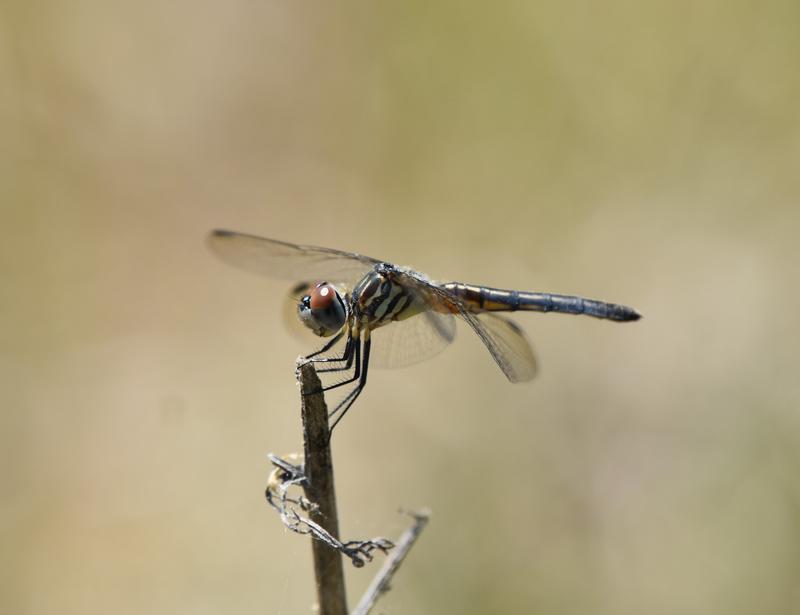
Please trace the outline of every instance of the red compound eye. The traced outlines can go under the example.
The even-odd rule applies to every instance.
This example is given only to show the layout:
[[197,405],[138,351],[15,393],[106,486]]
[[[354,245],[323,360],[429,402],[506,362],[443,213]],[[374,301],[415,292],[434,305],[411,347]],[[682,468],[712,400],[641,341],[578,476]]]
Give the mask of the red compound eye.
[[322,283],[312,290],[310,297],[310,308],[315,311],[319,310],[322,311],[330,309],[336,298],[336,291],[330,284]]

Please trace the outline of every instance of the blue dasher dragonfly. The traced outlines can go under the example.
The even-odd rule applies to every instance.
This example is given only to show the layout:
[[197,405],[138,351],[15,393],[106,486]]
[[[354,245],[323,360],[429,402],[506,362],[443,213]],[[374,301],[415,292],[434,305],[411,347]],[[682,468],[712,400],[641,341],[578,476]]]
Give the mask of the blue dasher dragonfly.
[[[334,428],[366,386],[369,362],[389,367],[407,365],[429,357],[444,349],[454,339],[456,316],[466,323],[480,338],[499,367],[512,383],[531,380],[537,370],[534,354],[524,332],[512,321],[496,312],[532,311],[582,314],[618,322],[636,321],[642,316],[632,307],[569,295],[498,289],[457,282],[435,283],[419,272],[364,255],[327,248],[295,244],[227,230],[213,230],[208,239],[209,247],[224,261],[241,269],[270,277],[300,281],[292,288],[293,308],[300,322],[318,336],[331,339],[305,359],[322,365],[318,372],[341,372],[347,374],[344,380],[323,388],[327,390],[350,384],[354,385],[330,414]],[[340,354],[326,355],[342,341],[344,345]],[[376,351],[371,358],[373,336],[376,340]]]

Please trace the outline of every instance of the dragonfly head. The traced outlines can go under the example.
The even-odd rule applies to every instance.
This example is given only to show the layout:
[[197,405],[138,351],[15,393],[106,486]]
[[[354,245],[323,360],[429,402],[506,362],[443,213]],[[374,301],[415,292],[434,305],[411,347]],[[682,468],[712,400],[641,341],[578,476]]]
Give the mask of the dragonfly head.
[[347,317],[347,310],[346,305],[339,291],[332,285],[325,282],[320,282],[310,289],[309,293],[302,297],[297,307],[298,315],[302,323],[320,337],[328,337],[338,332],[345,324]]

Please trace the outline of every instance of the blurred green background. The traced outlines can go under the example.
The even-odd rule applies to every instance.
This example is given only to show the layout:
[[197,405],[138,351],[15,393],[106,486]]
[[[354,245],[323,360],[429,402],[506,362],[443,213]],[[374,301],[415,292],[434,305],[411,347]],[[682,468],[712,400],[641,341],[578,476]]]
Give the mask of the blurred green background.
[[[518,320],[534,341],[542,371],[530,385],[509,385],[476,338],[463,328],[453,348],[426,363],[400,370],[371,372],[370,385],[336,433],[334,451],[343,537],[397,536],[408,522],[396,509],[428,505],[434,517],[378,610],[389,613],[800,614],[800,380],[797,375],[800,161],[800,4],[786,1],[562,3],[107,2],[87,0],[67,3],[6,1],[0,7],[0,368],[0,612],[12,614],[167,613],[311,613],[314,599],[308,541],[286,532],[263,499],[268,453],[301,449],[294,358],[304,352],[279,322],[285,284],[238,272],[215,259],[202,244],[208,229],[220,227],[369,254],[422,270],[434,278],[590,296],[635,305],[646,318],[629,326],[561,315],[523,315]],[[353,605],[378,565],[346,572]]]

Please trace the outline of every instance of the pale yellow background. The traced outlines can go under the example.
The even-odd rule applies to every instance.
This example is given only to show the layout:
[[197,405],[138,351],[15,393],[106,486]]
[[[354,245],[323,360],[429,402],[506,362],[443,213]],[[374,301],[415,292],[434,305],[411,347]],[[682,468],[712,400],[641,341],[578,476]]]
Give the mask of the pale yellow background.
[[[294,358],[310,350],[289,337],[279,318],[286,284],[241,273],[215,260],[202,244],[208,229],[220,226],[283,239],[354,250],[415,267],[436,278],[606,298],[636,306],[646,318],[628,326],[559,315],[523,315],[519,321],[534,340],[542,371],[531,385],[510,385],[466,329],[444,355],[409,369],[371,372],[370,384],[334,437],[336,472],[344,537],[397,536],[407,523],[396,509],[428,505],[435,515],[380,608],[385,613],[800,614],[800,437],[798,360],[800,176],[800,12],[797,2],[412,2],[6,2],[0,13],[0,614],[310,613],[314,601],[308,540],[285,532],[263,498],[268,453],[300,450]],[[347,569],[352,603],[377,568]]]

